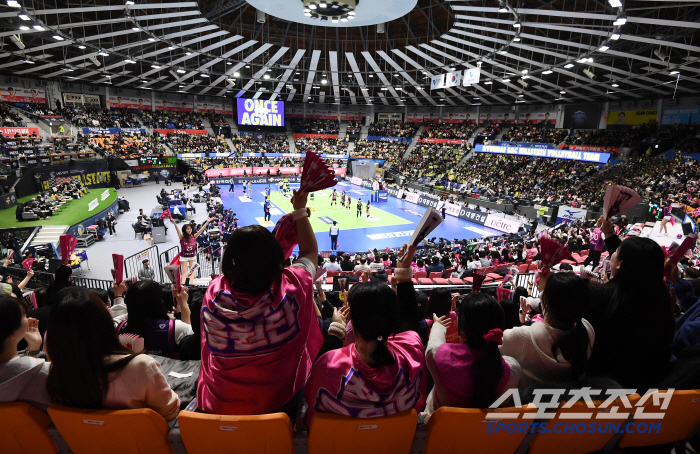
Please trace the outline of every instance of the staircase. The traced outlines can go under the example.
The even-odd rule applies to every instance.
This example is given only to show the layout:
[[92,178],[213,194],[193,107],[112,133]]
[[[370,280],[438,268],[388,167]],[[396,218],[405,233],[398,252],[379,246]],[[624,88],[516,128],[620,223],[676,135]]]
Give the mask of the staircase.
[[239,135],[239,131],[237,125],[232,118],[225,117],[226,122],[230,125],[232,134],[237,136]]
[[457,168],[458,168],[465,164],[470,157],[476,152],[472,149],[472,150],[465,154],[464,156],[459,162],[456,167]]
[[238,150],[236,146],[235,146],[230,138],[226,138],[225,140],[231,152],[237,152]]
[[348,122],[346,121],[342,121],[340,122],[339,131],[339,139],[343,139],[347,136],[347,132]]
[[403,156],[403,159],[407,159],[410,156],[419,140],[422,133],[424,129],[424,125],[421,125],[414,136],[411,143],[407,149]]
[[289,146],[289,152],[292,153],[296,152],[292,129],[288,128],[286,133]]
[[37,234],[32,240],[29,246],[34,246],[47,243],[52,243],[55,247],[59,247],[59,240],[60,236],[64,234],[70,227],[69,225],[49,225],[45,226],[42,226],[40,230]]
[[[366,140],[368,136],[369,127],[368,125],[364,125],[361,127],[360,140]],[[347,125],[346,127],[346,132],[347,130]]]

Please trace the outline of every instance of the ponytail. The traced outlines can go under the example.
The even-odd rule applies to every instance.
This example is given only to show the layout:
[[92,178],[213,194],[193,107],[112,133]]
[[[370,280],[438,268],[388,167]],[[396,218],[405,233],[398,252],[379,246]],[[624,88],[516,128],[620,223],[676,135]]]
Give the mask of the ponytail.
[[377,340],[375,350],[371,353],[370,357],[374,363],[374,367],[380,368],[379,367],[392,365],[396,363],[396,360],[388,348],[386,344],[386,338],[382,338],[382,340]]
[[558,343],[553,344],[552,349],[552,355],[555,359],[557,348],[561,351],[562,355],[572,366],[571,372],[572,374],[571,378],[575,380],[579,379],[585,376],[588,359],[588,351],[590,344],[588,333],[582,319],[579,319],[573,331],[568,334]]
[[498,386],[502,377],[503,370],[502,359],[497,342],[488,342],[484,353],[475,361],[472,373],[474,394],[474,407],[479,408],[488,408],[496,399]]
[[377,368],[396,364],[396,359],[387,346],[387,340],[395,332],[399,322],[399,305],[397,296],[386,284],[375,282],[355,284],[348,294],[348,300],[352,316],[353,328],[356,334],[366,341],[376,341],[376,349],[369,355],[373,363],[372,366]]

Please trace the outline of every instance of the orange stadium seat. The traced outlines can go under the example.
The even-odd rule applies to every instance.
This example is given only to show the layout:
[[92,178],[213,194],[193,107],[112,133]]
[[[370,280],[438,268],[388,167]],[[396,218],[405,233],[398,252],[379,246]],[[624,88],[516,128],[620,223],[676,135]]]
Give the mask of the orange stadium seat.
[[2,427],[0,438],[0,453],[7,454],[21,454],[58,453],[59,451],[47,430],[51,424],[51,420],[48,414],[25,402],[0,403],[0,427]]

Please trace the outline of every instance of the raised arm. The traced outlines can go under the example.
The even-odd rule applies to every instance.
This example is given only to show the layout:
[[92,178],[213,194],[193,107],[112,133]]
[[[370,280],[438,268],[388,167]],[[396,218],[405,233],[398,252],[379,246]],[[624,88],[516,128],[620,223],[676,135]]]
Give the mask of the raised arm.
[[173,225],[174,226],[176,231],[180,241],[181,240],[183,239],[183,236],[179,228],[175,222],[175,220],[171,218],[171,221]]
[[209,218],[198,232],[195,233],[194,237],[196,238],[202,233],[203,233],[207,226],[214,218]]
[[397,263],[397,267],[395,274],[397,281],[397,296],[399,301],[400,315],[399,327],[395,333],[413,330],[419,333],[418,314],[418,304],[412,280],[412,274],[411,263],[415,253],[416,247],[404,244],[397,255],[404,258]]
[[313,263],[317,263],[318,259],[318,248],[316,238],[309,220],[310,212],[306,207],[307,201],[307,194],[303,193],[299,193],[295,190],[293,193],[292,203],[295,210],[307,210],[307,215],[296,220],[296,230],[299,249],[299,257],[304,257],[308,259]]

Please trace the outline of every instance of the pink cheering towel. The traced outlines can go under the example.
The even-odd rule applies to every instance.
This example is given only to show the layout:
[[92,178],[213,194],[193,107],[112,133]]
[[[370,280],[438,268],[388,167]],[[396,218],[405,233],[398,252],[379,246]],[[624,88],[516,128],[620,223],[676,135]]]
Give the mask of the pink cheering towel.
[[330,168],[319,155],[313,152],[307,151],[303,167],[301,179],[300,183],[300,187],[297,192],[300,193],[309,193],[318,191],[335,186],[337,183],[334,172]]
[[565,245],[547,236],[545,236],[540,239],[541,265],[542,274],[545,275],[549,272],[549,269],[571,255],[570,249]]
[[606,219],[623,212],[641,203],[641,198],[633,189],[619,185],[610,185],[606,187],[606,192],[604,197],[603,216]]
[[61,252],[61,260],[63,265],[69,265],[70,257],[74,250],[77,244],[77,238],[72,235],[60,235],[59,241]]
[[472,293],[479,293],[486,276],[486,270],[482,268],[483,269],[478,269],[474,271],[472,276],[473,282]]

